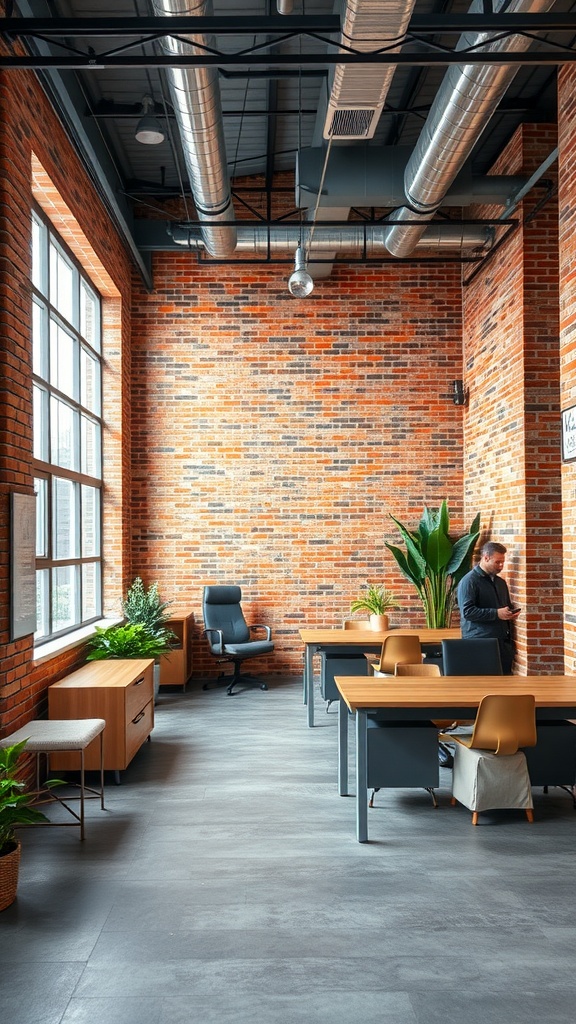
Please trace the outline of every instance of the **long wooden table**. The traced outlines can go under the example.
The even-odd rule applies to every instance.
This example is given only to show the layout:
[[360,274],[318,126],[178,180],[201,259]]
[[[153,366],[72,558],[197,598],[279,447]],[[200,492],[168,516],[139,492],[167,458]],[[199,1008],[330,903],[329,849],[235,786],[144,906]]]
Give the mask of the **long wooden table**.
[[389,677],[382,679],[370,677],[336,676],[336,684],[340,693],[338,740],[338,786],[340,795],[348,796],[348,711],[356,714],[356,817],[358,842],[368,842],[367,717],[373,715],[383,721],[419,721],[440,718],[460,719],[473,718],[482,697],[488,694],[534,694],[537,721],[576,718],[576,676],[454,676],[429,679],[418,677]]
[[422,643],[439,643],[444,639],[458,639],[462,636],[459,628],[430,629],[426,627],[419,628],[398,628],[381,632],[370,630],[355,630],[320,628],[300,630],[300,636],[305,646],[305,656],[303,678],[303,700],[307,708],[309,728],[314,726],[313,656],[329,647],[363,647],[368,654],[370,651],[379,652],[384,641],[390,634],[417,635]]

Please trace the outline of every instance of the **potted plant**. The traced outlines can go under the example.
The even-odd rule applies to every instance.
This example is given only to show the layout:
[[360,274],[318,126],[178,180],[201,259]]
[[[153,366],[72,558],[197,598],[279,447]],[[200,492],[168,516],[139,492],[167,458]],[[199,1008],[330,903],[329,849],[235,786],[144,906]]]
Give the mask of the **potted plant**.
[[20,843],[16,836],[15,829],[18,825],[35,824],[47,820],[44,814],[31,806],[36,794],[25,791],[25,783],[18,778],[16,769],[17,763],[26,745],[25,740],[10,746],[0,747],[0,912],[13,903],[16,897],[20,857]]
[[[161,600],[159,592],[159,585],[156,580],[146,588],[141,577],[137,576],[130,586],[122,603],[122,609],[127,622],[143,626],[162,641],[168,640],[169,647],[161,653],[167,654],[177,640],[175,634],[166,629],[165,624],[170,617],[167,610],[172,602]],[[159,691],[161,668],[160,661],[157,657],[154,668],[154,695],[156,700]]]
[[369,613],[371,630],[384,631],[388,629],[388,617],[386,613],[390,609],[399,607],[396,597],[382,585],[368,585],[365,593],[351,603],[351,612],[364,611]]
[[445,499],[439,509],[430,509],[425,505],[421,520],[416,530],[404,526],[399,520],[392,516],[405,542],[406,552],[386,541],[386,545],[392,553],[403,575],[416,587],[425,611],[427,627],[442,628],[450,625],[458,583],[470,569],[473,550],[479,536],[480,514],[476,515],[467,533],[453,541],[450,538],[450,517],[447,503]]
[[164,627],[159,627],[153,630],[139,623],[127,623],[106,627],[96,627],[94,635],[87,642],[87,661],[110,659],[155,659],[154,698],[158,697],[159,678],[158,667],[160,658],[169,653],[177,639],[172,631]]

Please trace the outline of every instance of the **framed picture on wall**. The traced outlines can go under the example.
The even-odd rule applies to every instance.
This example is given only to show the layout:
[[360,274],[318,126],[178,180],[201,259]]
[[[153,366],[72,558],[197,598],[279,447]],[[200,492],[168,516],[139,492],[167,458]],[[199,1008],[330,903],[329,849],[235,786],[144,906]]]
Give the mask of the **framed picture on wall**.
[[576,459],[576,406],[571,407],[562,411],[562,457],[564,461]]
[[10,607],[11,611],[10,626],[11,640],[15,640],[35,632],[36,626],[36,496],[17,493],[11,493],[10,498],[10,552],[11,556],[10,569]]

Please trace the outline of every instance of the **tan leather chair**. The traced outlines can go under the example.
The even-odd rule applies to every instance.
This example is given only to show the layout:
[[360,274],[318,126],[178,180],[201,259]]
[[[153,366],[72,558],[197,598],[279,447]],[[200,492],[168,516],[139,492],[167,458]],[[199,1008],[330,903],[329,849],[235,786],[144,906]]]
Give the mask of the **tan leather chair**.
[[397,663],[396,666],[395,674],[399,676],[441,677],[442,674],[440,668],[437,664],[427,664],[424,662],[416,663]]
[[472,811],[472,824],[477,825],[480,811],[496,808],[524,808],[529,823],[533,821],[533,806],[530,779],[524,753],[518,748],[535,746],[537,741],[534,695],[528,694],[500,695],[488,694],[481,700],[471,736],[441,735],[439,739],[455,743],[452,804],[461,802]]
[[396,666],[401,663],[407,663],[412,664],[421,663],[422,659],[421,645],[418,636],[402,634],[387,636],[383,644],[379,661],[375,662],[370,666],[372,673],[379,672],[386,675],[396,675]]
[[343,626],[345,630],[370,630],[370,620],[354,619],[348,619],[344,621]]

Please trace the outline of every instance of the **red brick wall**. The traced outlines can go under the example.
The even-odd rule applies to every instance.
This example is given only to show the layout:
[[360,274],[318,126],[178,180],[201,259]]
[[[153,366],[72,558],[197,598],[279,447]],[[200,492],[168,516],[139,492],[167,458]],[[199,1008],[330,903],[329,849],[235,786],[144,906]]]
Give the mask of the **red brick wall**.
[[[108,563],[107,581],[116,602],[129,575],[129,507],[123,498],[129,491],[129,401],[130,369],[129,354],[130,264],[100,202],[33,75],[1,71],[0,76],[0,370],[0,646],[0,725],[4,733],[45,711],[47,686],[83,660],[83,654],[76,649],[35,667],[31,636],[11,643],[9,637],[9,492],[33,493],[31,377],[30,216],[33,194],[50,207],[49,213],[70,225],[67,241],[74,245],[73,232],[77,232],[77,254],[93,277],[99,267],[102,276],[96,282],[105,294],[104,315],[107,327],[105,400],[111,413],[104,441],[105,456],[110,479],[105,520],[105,543],[114,563]],[[32,171],[34,152],[35,180]]]
[[[563,671],[562,586],[562,520],[558,434],[558,396],[559,392],[557,206],[555,197],[517,231],[464,291],[464,355],[470,398],[465,427],[465,502],[469,513],[480,509],[485,536],[503,542],[509,549],[506,572],[514,597],[524,608],[517,627],[518,660],[517,671]],[[495,173],[531,174],[556,146],[555,126],[525,126],[518,131],[494,169]],[[533,193],[514,214],[521,220],[532,211],[536,201]],[[554,178],[554,168],[545,175]]]
[[263,668],[273,671],[301,671],[303,650],[296,631],[304,625],[340,625],[363,584],[385,580],[403,601],[402,620],[423,621],[416,595],[398,573],[384,541],[398,538],[387,512],[416,523],[425,501],[434,506],[447,496],[460,531],[462,411],[450,401],[451,380],[461,376],[459,267],[455,264],[434,266],[340,267],[304,301],[294,300],[287,291],[285,267],[206,267],[186,253],[158,257],[154,264],[155,292],[151,296],[135,283],[133,318],[133,566],[147,579],[159,579],[162,595],[192,607],[196,615],[195,676],[217,671],[200,638],[202,589],[206,583],[240,583],[248,619],[271,623],[277,647]]
[[[560,236],[560,407],[566,409],[576,405],[576,175],[576,67],[567,66],[559,70],[559,87],[558,136],[560,169],[559,180]],[[563,555],[563,572],[565,615],[565,642],[567,671],[574,672],[576,668],[576,461],[569,461],[562,466],[562,493],[564,534]]]

